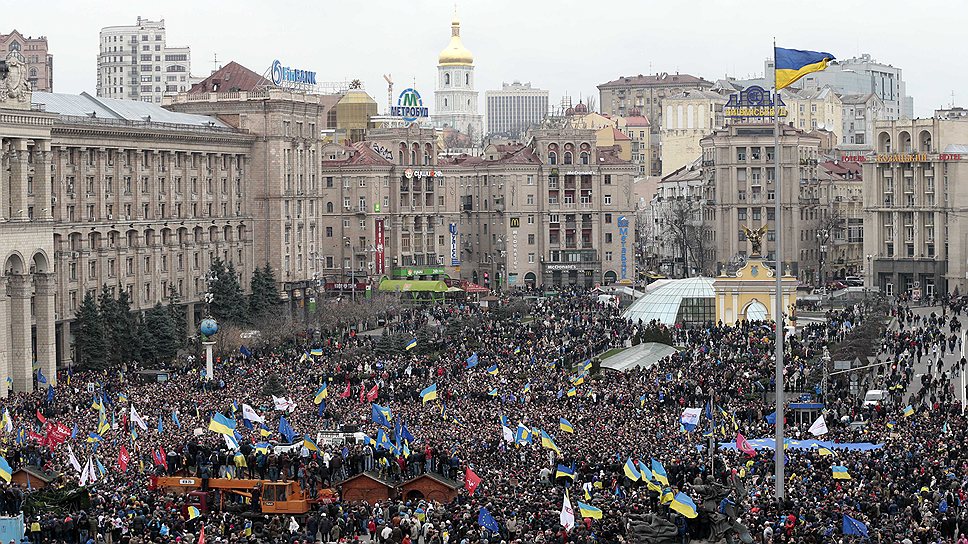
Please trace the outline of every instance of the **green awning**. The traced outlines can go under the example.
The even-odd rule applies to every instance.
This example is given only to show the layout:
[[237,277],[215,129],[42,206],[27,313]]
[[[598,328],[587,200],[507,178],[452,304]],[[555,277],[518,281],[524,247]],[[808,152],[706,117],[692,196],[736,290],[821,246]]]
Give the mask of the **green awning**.
[[430,292],[443,293],[448,291],[448,287],[444,281],[420,280],[399,280],[383,279],[379,286],[379,291],[400,292]]

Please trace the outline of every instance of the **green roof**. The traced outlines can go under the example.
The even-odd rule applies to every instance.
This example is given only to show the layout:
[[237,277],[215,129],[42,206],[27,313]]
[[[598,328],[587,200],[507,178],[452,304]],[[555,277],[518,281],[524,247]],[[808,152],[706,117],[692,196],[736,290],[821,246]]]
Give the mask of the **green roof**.
[[399,280],[383,279],[379,286],[379,291],[404,292],[435,292],[440,293],[447,292],[448,287],[444,281],[420,280]]

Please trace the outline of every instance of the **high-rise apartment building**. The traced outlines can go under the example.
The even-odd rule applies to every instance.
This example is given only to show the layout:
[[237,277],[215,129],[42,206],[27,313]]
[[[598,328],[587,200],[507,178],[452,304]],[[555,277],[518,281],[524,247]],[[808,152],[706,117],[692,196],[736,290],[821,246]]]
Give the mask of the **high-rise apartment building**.
[[189,47],[167,47],[165,21],[152,21],[139,17],[136,25],[104,27],[100,33],[100,48],[98,59],[97,95],[101,97],[140,101],[161,104],[163,95],[188,91],[191,87],[191,56]]
[[958,290],[962,294],[968,292],[968,192],[964,181],[968,176],[968,120],[930,118],[879,122],[875,125],[875,155],[866,157],[864,165],[864,203],[865,213],[864,251],[867,262],[867,283],[890,295],[907,295],[916,299]]
[[485,92],[487,133],[490,136],[499,136],[515,139],[521,138],[529,129],[538,125],[548,115],[548,107],[549,91],[533,88],[531,83],[521,83],[516,81],[510,84],[504,83],[501,90],[489,90]]
[[53,55],[48,52],[48,44],[46,36],[32,37],[25,37],[15,29],[9,34],[0,34],[0,57],[5,57],[11,53],[19,54],[23,62],[27,64],[28,75],[27,80],[31,89],[35,91],[52,92],[53,88]]

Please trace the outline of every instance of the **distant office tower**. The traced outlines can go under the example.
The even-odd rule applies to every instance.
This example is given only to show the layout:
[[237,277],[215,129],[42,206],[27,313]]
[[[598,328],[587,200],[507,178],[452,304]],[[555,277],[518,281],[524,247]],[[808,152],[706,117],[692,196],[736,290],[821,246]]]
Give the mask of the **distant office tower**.
[[32,37],[25,37],[16,30],[12,30],[10,34],[0,34],[0,58],[4,58],[14,51],[21,55],[28,68],[28,81],[33,91],[53,92],[53,56],[48,53],[48,45],[46,36]]
[[873,60],[870,54],[862,54],[862,56],[835,61],[824,71],[810,74],[801,79],[803,88],[813,90],[828,86],[842,94],[861,94],[874,93],[884,104],[881,120],[913,119],[913,110],[914,98],[906,95],[906,85],[902,78],[901,68]]
[[488,135],[501,136],[512,138],[521,138],[528,129],[539,124],[546,117],[548,110],[549,91],[533,88],[530,83],[521,83],[516,81],[510,84],[504,83],[501,90],[489,90],[485,92],[486,102],[486,119]]
[[139,17],[136,25],[104,27],[100,33],[100,49],[98,59],[97,95],[101,97],[134,100],[160,104],[163,94],[185,92],[191,87],[190,76],[190,47],[168,47],[166,42],[165,20],[151,21]]

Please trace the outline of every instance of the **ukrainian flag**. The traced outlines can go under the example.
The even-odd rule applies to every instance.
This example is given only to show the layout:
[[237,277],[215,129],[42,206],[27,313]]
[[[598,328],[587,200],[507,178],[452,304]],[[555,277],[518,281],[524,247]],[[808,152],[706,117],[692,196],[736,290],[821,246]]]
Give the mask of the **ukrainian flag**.
[[529,381],[524,387],[523,389],[523,393],[526,394],[530,392],[531,390],[531,385]]
[[656,480],[664,485],[668,486],[669,482],[666,471],[660,462],[652,458],[651,463],[651,471],[653,475]]
[[93,432],[89,432],[87,440],[87,442],[91,443],[98,442],[102,440],[102,437],[97,433]]
[[497,364],[494,364],[487,368],[486,372],[491,375],[497,375],[498,373],[498,368]]
[[417,339],[413,338],[406,344],[405,349],[407,351],[411,350],[417,346]]
[[588,372],[592,367],[592,363],[591,359],[587,359],[583,364],[583,371]]
[[541,439],[541,443],[542,447],[555,451],[559,455],[561,454],[560,450],[551,437],[545,431],[541,430],[540,433]]
[[564,418],[559,418],[559,427],[562,431],[570,433],[574,433],[574,427],[569,421]]
[[265,455],[269,453],[270,444],[267,442],[260,442],[255,445],[255,450],[257,453],[261,453]]
[[521,348],[520,346],[516,346],[514,350],[514,354],[519,354],[521,352]]
[[807,74],[824,70],[830,61],[836,59],[831,53],[800,50],[774,47],[775,53],[775,75],[776,83],[775,87],[777,91],[789,86]]
[[824,447],[819,447],[818,451],[821,456],[831,456],[835,455],[834,451],[828,448]]
[[310,438],[308,434],[304,434],[304,438],[303,445],[310,451],[319,452],[320,450],[317,444]]
[[674,497],[671,503],[671,508],[677,512],[688,518],[695,518],[698,516],[696,504],[694,502],[691,498],[682,492],[678,492]]
[[259,428],[259,432],[262,437],[267,437],[271,436],[272,432],[267,426],[265,423],[261,424]]
[[574,480],[575,476],[573,468],[558,464],[557,467],[555,477],[556,479],[563,477],[568,478]]
[[236,452],[233,457],[233,460],[236,467],[247,467],[247,462],[245,456],[240,452]]
[[569,389],[567,393],[567,396],[570,397],[575,396],[577,395],[577,391],[576,388],[572,387],[574,388]]
[[319,388],[316,393],[314,397],[314,403],[318,405],[328,396],[328,382],[324,382]]
[[200,511],[197,507],[191,506],[188,507],[188,512],[189,520],[195,519],[196,518],[200,516]]
[[236,427],[236,421],[226,417],[220,413],[216,412],[212,417],[208,429],[221,435],[234,436],[234,431]]
[[119,399],[118,397],[119,403],[124,403],[128,402],[128,399],[126,393],[119,393]]
[[496,387],[494,388],[488,392],[488,395],[494,397],[498,396],[498,390]]
[[903,413],[904,417],[908,417],[914,414],[915,412],[914,408],[910,403],[906,408],[905,406]]
[[529,443],[531,442],[531,431],[521,423],[520,421],[516,431],[515,442],[520,444]]
[[834,465],[836,466],[832,466],[832,474],[834,479],[839,479],[848,480],[852,479],[848,472],[846,467],[842,466],[838,466]]
[[313,356],[322,356],[323,352],[322,348],[312,348],[309,353]]
[[432,384],[420,392],[420,395],[424,404],[429,401],[434,400],[438,398],[437,384]]
[[6,460],[2,457],[0,457],[0,477],[9,484],[11,481],[12,473],[12,469]]
[[641,473],[637,469],[634,463],[630,457],[625,464],[623,468],[625,474],[629,479],[633,481],[637,481],[641,479]]
[[577,502],[579,509],[580,513],[583,518],[602,519],[603,514],[601,509],[584,503],[580,501]]
[[886,425],[889,429],[893,429],[896,425],[896,422],[894,421],[887,421]]
[[93,400],[91,407],[92,410],[99,411],[103,410],[103,406],[100,398],[98,395],[94,395]]

